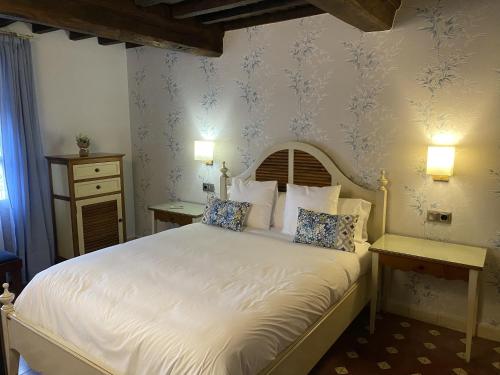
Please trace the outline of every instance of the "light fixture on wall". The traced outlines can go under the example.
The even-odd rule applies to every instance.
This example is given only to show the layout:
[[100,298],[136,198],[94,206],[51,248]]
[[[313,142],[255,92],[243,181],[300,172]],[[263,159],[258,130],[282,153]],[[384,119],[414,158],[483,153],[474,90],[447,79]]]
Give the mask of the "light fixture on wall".
[[194,158],[195,160],[204,162],[207,165],[213,165],[214,153],[214,141],[194,141]]
[[427,174],[432,175],[433,181],[449,181],[449,177],[453,175],[454,164],[455,154],[455,146],[428,146],[427,161]]

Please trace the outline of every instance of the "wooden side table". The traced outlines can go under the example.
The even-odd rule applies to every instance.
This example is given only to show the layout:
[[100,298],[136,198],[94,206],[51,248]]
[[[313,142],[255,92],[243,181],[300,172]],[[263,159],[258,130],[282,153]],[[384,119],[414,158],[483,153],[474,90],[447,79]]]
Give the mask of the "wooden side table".
[[150,206],[147,208],[151,211],[152,225],[152,232],[154,235],[157,231],[157,225],[158,221],[175,223],[181,226],[187,225],[192,223],[203,216],[205,205],[203,204],[190,202],[176,201],[172,201],[162,204]]
[[390,268],[427,274],[446,279],[468,281],[468,295],[466,329],[466,361],[470,362],[472,338],[476,333],[477,323],[478,286],[479,272],[483,270],[487,252],[485,248],[474,247],[389,234],[385,234],[371,246],[372,256],[372,289],[370,319],[370,332],[374,333],[377,304],[380,264]]

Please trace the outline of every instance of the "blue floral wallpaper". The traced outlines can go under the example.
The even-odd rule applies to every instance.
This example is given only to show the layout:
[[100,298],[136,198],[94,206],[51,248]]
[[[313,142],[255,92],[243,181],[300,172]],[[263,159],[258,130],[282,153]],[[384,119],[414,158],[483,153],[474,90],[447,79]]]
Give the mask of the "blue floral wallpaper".
[[[224,55],[220,58],[206,58],[149,48],[128,50],[137,230],[138,235],[150,234],[149,205],[172,199],[204,201],[208,198],[201,190],[202,181],[218,183],[220,163],[225,160],[233,174],[243,172],[267,146],[290,139],[313,143],[329,153],[345,173],[364,186],[375,186],[380,167],[386,169],[390,180],[388,226],[390,232],[489,247],[487,266],[482,275],[479,315],[481,323],[479,332],[500,339],[500,25],[500,2],[495,0],[406,0],[398,13],[393,31],[365,34],[328,15],[323,15],[226,33]],[[453,327],[461,327],[466,305],[466,285],[416,274],[399,272],[395,275],[388,307],[392,310],[421,317]],[[448,183],[433,182],[425,173],[426,145],[444,140],[457,146],[455,174]],[[194,139],[216,140],[215,166],[209,167],[193,160]],[[453,225],[428,223],[424,218],[428,208],[453,211]]]

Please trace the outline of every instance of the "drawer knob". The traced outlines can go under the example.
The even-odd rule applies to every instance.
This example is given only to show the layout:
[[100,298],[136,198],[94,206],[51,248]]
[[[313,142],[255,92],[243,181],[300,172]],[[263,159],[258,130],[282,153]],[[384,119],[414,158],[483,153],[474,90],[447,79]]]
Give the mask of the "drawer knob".
[[122,223],[123,221],[123,219],[121,218],[117,220],[119,221],[117,222]]
[[95,172],[98,173],[100,172],[100,169],[99,168],[95,168]]
[[419,270],[423,270],[426,268],[422,265],[420,265],[416,268]]
[[102,188],[101,187],[100,185],[96,185],[96,189],[98,190]]

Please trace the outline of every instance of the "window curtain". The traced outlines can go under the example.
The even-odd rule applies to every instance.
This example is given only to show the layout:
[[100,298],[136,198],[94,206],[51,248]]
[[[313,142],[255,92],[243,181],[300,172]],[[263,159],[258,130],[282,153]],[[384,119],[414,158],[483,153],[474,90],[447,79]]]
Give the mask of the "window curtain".
[[43,154],[34,88],[30,41],[7,35],[0,35],[0,123],[2,158],[6,189],[6,198],[0,204],[0,216],[5,250],[14,252],[23,260],[25,281],[29,280],[40,271],[54,264],[54,244],[48,173],[48,167]]

